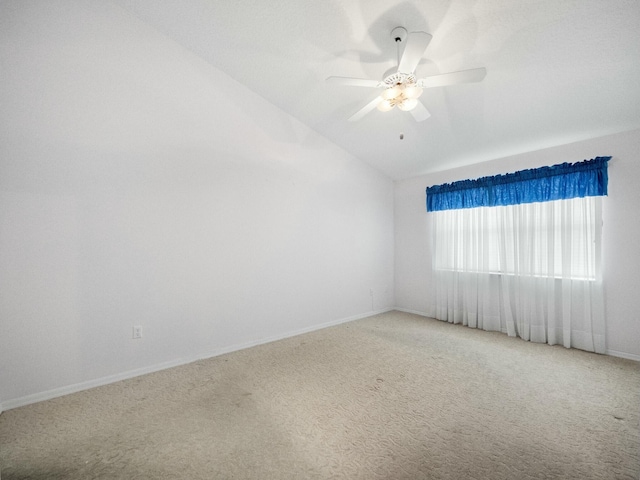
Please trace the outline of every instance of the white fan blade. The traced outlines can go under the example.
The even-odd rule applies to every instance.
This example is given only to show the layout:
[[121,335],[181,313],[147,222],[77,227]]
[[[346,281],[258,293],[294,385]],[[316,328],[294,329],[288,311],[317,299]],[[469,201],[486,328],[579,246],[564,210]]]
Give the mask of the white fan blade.
[[371,87],[373,88],[382,86],[382,82],[376,80],[355,78],[349,77],[341,77],[333,76],[327,78],[325,82],[336,84],[351,86],[367,87]]
[[431,76],[417,80],[417,85],[423,88],[437,87],[464,83],[482,82],[486,75],[486,70],[483,66],[482,68],[478,68],[443,74]]
[[430,117],[431,115],[422,102],[419,101],[414,109],[410,110],[410,112],[416,121],[419,122],[423,121]]
[[377,107],[377,106],[382,100],[381,96],[377,96],[377,97],[349,118],[348,120],[352,122],[357,121],[364,117],[368,113]]
[[398,71],[402,73],[409,74],[414,72],[432,37],[432,36],[424,32],[411,32],[408,36],[402,57],[399,64]]

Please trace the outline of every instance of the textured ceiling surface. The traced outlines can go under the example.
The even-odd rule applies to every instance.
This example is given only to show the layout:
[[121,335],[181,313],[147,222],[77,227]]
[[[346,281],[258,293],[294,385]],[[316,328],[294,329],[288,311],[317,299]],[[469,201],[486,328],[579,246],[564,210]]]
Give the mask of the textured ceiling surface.
[[[117,0],[118,5],[362,160],[395,180],[608,134],[640,128],[640,4],[639,0],[421,0],[333,0],[221,1],[157,2],[153,0]],[[376,96],[376,90],[325,83],[328,76],[347,76],[382,80],[386,71],[397,66],[398,50],[389,33],[397,25],[434,36],[416,70],[417,77],[486,66],[487,76],[482,82],[427,89],[421,98],[432,117],[418,124],[409,113],[396,110],[384,113],[374,110],[357,123],[346,120]]]

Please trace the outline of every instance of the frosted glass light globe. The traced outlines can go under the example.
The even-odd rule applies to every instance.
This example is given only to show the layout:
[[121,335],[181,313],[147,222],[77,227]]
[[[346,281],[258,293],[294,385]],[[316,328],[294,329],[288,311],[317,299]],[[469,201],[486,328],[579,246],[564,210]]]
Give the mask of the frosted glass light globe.
[[415,99],[419,98],[423,91],[422,88],[418,87],[418,86],[414,84],[404,88],[404,93],[405,97],[413,99]]
[[377,109],[380,111],[385,112],[389,111],[394,108],[394,104],[389,100],[385,99],[377,105]]
[[402,90],[402,89],[397,86],[393,86],[395,87],[388,88],[383,91],[381,95],[382,98],[386,100],[392,100],[396,98],[397,96],[401,94]]
[[409,111],[413,109],[417,106],[418,100],[414,98],[408,98],[399,103],[397,107],[401,110],[405,111]]

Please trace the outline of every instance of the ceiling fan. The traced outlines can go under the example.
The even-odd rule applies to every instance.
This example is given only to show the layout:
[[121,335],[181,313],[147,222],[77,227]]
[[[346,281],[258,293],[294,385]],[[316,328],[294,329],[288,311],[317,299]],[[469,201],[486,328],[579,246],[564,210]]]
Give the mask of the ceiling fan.
[[391,33],[391,37],[396,43],[399,52],[400,44],[405,43],[404,51],[398,63],[397,71],[388,75],[381,81],[357,78],[332,76],[325,79],[329,83],[361,87],[379,88],[383,89],[382,93],[349,118],[349,121],[357,121],[376,108],[381,111],[389,111],[396,106],[401,110],[410,112],[416,121],[420,122],[429,118],[430,114],[419,98],[424,88],[436,87],[464,83],[478,82],[484,79],[487,70],[483,67],[424,77],[416,80],[415,70],[432,37],[424,32],[412,32],[408,34],[404,27],[395,27]]

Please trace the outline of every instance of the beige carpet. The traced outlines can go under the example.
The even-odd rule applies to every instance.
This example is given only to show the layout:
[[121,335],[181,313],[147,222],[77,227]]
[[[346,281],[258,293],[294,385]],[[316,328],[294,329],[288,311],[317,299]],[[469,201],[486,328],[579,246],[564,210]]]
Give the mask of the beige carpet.
[[639,447],[640,368],[637,362],[525,342],[497,333],[487,333],[399,312],[393,312],[9,411],[0,415],[0,453],[1,479],[331,479],[639,479]]

